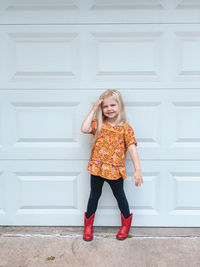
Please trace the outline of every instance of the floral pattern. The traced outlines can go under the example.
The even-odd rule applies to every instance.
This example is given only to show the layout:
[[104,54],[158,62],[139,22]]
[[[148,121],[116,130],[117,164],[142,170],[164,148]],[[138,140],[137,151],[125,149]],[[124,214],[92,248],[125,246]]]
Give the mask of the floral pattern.
[[[94,146],[93,146],[90,158],[88,165],[88,170],[94,175],[100,176],[107,179],[114,180],[119,179],[121,176],[125,181],[126,177],[126,173],[125,162],[126,157],[127,149],[131,144],[135,144],[137,147],[137,142],[135,138],[133,129],[127,122],[122,126],[113,126],[106,122],[104,122],[101,129],[100,133]],[[98,121],[96,119],[91,122],[92,134],[94,135],[97,129],[97,125]]]

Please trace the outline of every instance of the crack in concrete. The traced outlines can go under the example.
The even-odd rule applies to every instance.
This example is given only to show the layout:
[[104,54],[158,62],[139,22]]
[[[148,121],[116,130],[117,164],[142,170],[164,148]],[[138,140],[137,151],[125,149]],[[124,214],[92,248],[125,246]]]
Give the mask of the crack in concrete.
[[[82,234],[74,234],[68,235],[70,234],[65,235],[55,234],[18,234],[2,234],[1,238],[10,237],[36,237],[43,238],[47,237],[54,238],[77,238],[81,237],[82,239]],[[195,236],[191,235],[185,236],[148,236],[143,235],[137,236],[132,235],[131,238],[136,239],[179,239],[186,238],[184,239],[193,238],[200,238],[200,236]],[[115,237],[115,234],[111,235],[113,234],[107,235],[109,234],[101,235],[97,235],[93,234],[94,237],[98,239],[101,238],[111,238]]]
[[75,247],[76,239],[74,239],[71,245],[71,249],[73,254],[75,255],[76,254]]

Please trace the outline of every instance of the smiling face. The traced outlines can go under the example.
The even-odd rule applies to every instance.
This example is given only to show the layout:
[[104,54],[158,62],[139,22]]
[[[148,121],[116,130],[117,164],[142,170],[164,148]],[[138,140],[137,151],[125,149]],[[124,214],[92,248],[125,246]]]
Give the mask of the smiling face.
[[105,98],[104,99],[104,100],[102,104],[102,110],[104,115],[108,121],[112,121],[114,122],[117,118],[120,111],[120,110],[119,106],[117,102],[114,98],[115,97],[109,96]]

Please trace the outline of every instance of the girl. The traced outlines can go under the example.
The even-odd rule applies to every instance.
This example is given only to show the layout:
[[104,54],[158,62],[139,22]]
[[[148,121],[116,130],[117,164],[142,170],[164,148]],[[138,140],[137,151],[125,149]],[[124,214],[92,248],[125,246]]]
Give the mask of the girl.
[[126,118],[123,101],[120,92],[116,90],[112,90],[108,89],[102,94],[97,102],[93,106],[91,110],[82,124],[81,132],[93,135],[92,149],[90,159],[88,165],[88,169],[91,173],[91,189],[90,196],[88,201],[87,210],[84,214],[84,229],[83,238],[85,241],[89,241],[93,239],[93,226],[94,218],[98,203],[101,194],[104,181],[108,182],[117,201],[121,214],[121,219],[122,225],[116,237],[119,240],[124,240],[128,235],[132,220],[132,213],[130,214],[129,206],[125,194],[123,187],[123,183],[126,178],[125,159],[127,150],[129,151],[135,170],[133,177],[136,186],[140,186],[143,182],[138,154],[136,148],[137,144],[132,127],[126,122]]

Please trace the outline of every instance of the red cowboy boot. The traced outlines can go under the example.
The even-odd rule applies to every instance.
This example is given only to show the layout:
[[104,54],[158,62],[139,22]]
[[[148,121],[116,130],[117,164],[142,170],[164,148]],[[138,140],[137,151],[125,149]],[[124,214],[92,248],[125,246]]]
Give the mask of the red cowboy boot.
[[83,239],[86,241],[91,241],[93,238],[93,225],[95,214],[94,212],[88,219],[86,216],[87,212],[85,212],[84,215],[84,230]]
[[131,213],[129,217],[127,219],[125,218],[124,217],[122,213],[121,214],[121,219],[122,225],[117,235],[116,236],[117,239],[119,240],[123,240],[127,238],[131,225],[132,219],[133,214]]

